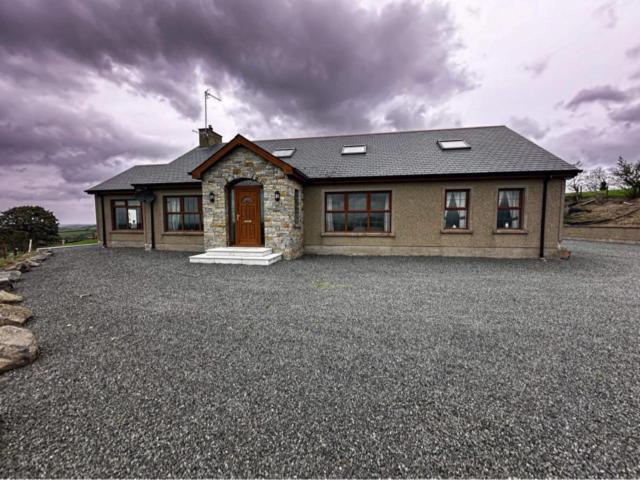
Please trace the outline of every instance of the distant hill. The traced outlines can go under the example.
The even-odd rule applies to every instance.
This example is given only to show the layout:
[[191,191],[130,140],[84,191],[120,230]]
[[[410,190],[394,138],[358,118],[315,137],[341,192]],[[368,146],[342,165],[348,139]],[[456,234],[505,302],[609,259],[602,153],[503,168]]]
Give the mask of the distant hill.
[[96,224],[62,224],[59,226],[59,230],[73,230],[89,228],[96,228]]
[[59,236],[65,240],[65,244],[72,242],[76,242],[89,239],[95,239],[97,236],[97,230],[96,225],[88,224],[74,224],[70,225],[61,225],[59,228]]

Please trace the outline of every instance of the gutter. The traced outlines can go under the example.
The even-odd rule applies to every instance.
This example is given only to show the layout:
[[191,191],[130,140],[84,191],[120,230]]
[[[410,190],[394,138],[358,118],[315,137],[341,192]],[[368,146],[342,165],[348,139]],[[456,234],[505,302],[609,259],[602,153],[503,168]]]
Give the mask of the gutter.
[[107,247],[106,231],[105,220],[104,197],[105,196],[101,195],[100,194],[101,214],[101,218],[102,238],[103,236],[102,241],[103,247]]
[[155,199],[150,202],[149,201],[150,211],[150,217],[151,239],[151,249],[154,250],[155,248],[155,235],[154,214],[154,207]]
[[521,179],[539,178],[543,175],[547,175],[550,178],[571,178],[578,174],[580,170],[561,170],[559,171],[532,171],[510,172],[480,173],[439,174],[423,175],[386,176],[374,177],[369,176],[365,177],[341,177],[309,178],[307,183],[317,185],[328,184],[369,183],[404,182],[454,181],[467,180]]
[[542,206],[541,207],[541,223],[540,234],[539,257],[544,259],[545,229],[546,231],[546,208],[547,200],[548,182],[551,176],[546,176],[543,180]]

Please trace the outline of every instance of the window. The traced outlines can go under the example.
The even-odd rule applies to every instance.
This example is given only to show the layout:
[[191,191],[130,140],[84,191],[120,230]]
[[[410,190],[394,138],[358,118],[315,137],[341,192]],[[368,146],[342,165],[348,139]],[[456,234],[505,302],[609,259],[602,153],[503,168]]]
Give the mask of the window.
[[112,200],[112,207],[113,229],[116,230],[143,230],[142,215],[142,206],[141,201],[133,199],[127,199],[125,200]]
[[325,193],[325,232],[341,232],[356,233],[360,232],[373,233],[387,233],[391,231],[391,192],[340,192],[338,193]]
[[469,190],[447,190],[445,194],[444,229],[468,229],[468,214]]
[[450,150],[467,149],[471,149],[470,145],[463,140],[440,140],[436,142],[442,150]]
[[203,230],[202,219],[202,196],[172,196],[170,197],[164,197],[165,203],[165,230],[171,232],[199,231]]
[[523,189],[499,189],[498,194],[497,221],[497,229],[519,229],[523,228],[522,216],[523,208]]
[[295,150],[295,148],[284,148],[280,149],[277,149],[272,152],[273,155],[279,158],[287,158],[292,157],[293,154]]
[[301,210],[301,205],[300,192],[297,188],[294,191],[294,225],[299,226],[300,224],[301,214],[300,216]]
[[358,154],[366,154],[367,149],[366,145],[346,145],[342,147],[342,151],[341,154],[343,155]]

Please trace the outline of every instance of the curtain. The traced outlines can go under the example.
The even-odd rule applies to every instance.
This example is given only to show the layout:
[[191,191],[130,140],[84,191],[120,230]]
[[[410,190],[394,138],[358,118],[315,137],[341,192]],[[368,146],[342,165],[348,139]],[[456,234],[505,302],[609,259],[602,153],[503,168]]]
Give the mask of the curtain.
[[[384,216],[384,230],[385,232],[389,232],[391,231],[390,224],[390,213],[385,213]],[[389,194],[385,194],[385,210],[390,210],[390,196]]]

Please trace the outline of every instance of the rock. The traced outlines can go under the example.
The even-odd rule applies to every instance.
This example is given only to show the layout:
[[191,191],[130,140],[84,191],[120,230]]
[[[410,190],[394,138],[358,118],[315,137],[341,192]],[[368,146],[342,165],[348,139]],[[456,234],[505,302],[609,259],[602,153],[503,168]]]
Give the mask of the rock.
[[5,273],[9,274],[8,275],[9,280],[13,282],[16,282],[20,280],[22,273],[19,271],[9,271]]
[[31,270],[31,267],[24,261],[22,261],[15,264],[6,270],[13,271],[18,271],[23,273],[27,272]]
[[23,301],[23,297],[22,296],[10,293],[3,290],[0,290],[0,304],[5,303],[18,303]]
[[0,272],[0,290],[6,290],[11,291],[13,288],[13,284],[12,280],[10,280],[9,276],[9,272]]
[[42,264],[41,263],[33,260],[27,260],[26,262],[31,268],[38,267]]
[[29,309],[22,306],[0,303],[0,326],[7,325],[20,326],[33,316],[33,312]]
[[31,269],[30,265],[26,262],[21,262],[18,264],[18,268],[17,270],[23,273],[31,271]]
[[0,329],[0,372],[26,365],[32,362],[37,358],[38,352],[36,341],[34,335],[28,329],[11,326],[2,326]]

